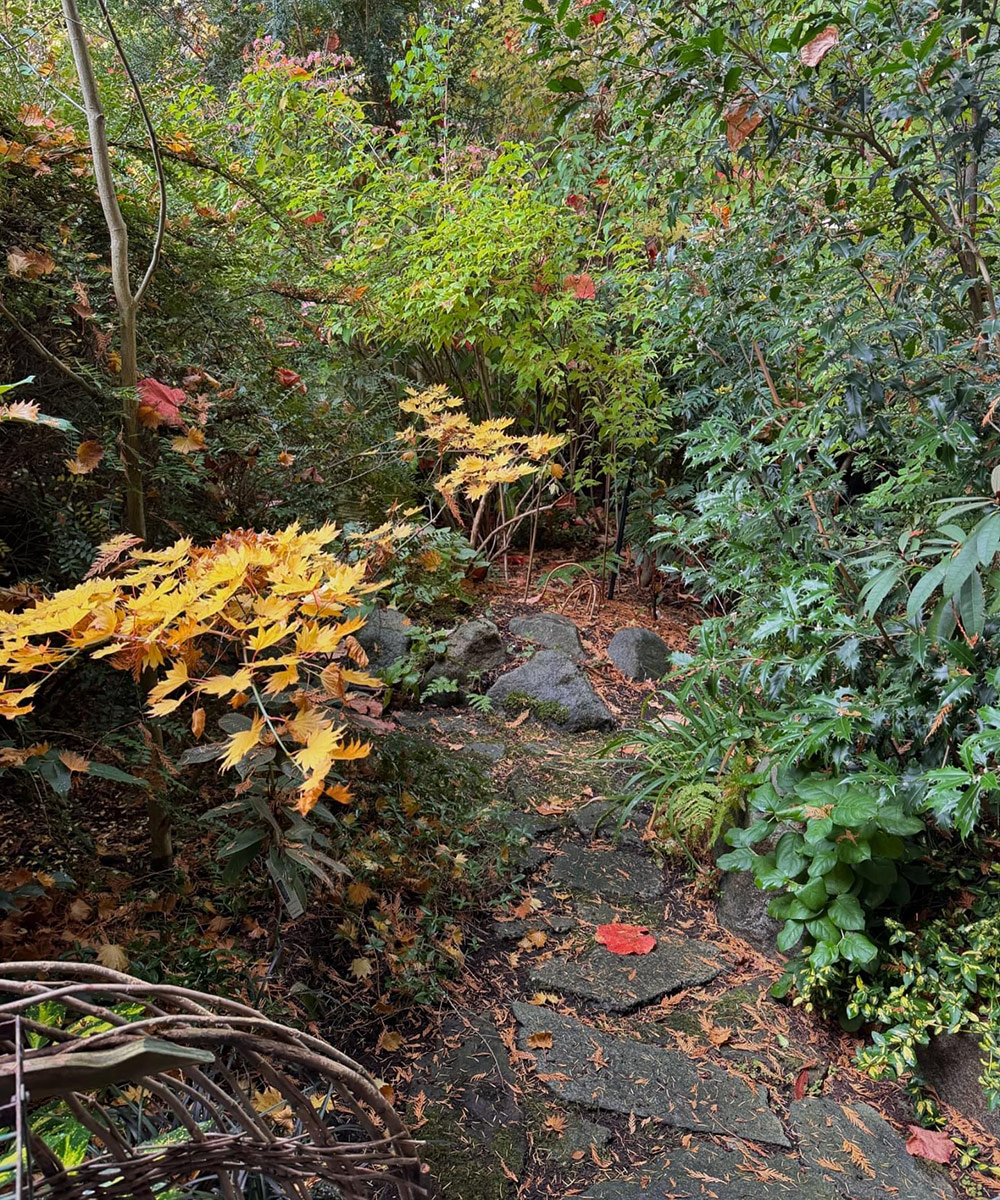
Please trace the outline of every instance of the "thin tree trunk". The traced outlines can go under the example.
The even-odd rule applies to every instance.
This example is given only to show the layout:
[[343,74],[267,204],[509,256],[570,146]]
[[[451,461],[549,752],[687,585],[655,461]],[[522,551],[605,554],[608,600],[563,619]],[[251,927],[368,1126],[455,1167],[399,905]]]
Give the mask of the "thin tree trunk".
[[[104,114],[85,31],[75,0],[62,0],[63,12],[86,113],[96,185],[110,241],[112,283],[119,316],[119,339],[121,359],[122,432],[121,441],[125,481],[125,525],[129,532],[145,541],[146,527],[138,413],[137,312],[139,302],[156,266],[165,215],[165,191],[156,141],[152,137],[154,158],[160,184],[160,218],[153,255],[140,287],[133,293],[129,275],[129,247],[128,230],[118,202],[112,169]],[[167,869],[173,862],[170,814],[160,801],[154,778],[147,797],[151,863],[154,870]],[[162,748],[162,733],[156,728],[152,729],[154,761]],[[145,696],[152,682],[152,672],[146,672],[139,684]],[[148,115],[137,91],[137,99],[148,125]],[[127,74],[135,87],[130,67],[125,63]],[[117,50],[122,50],[109,23]]]

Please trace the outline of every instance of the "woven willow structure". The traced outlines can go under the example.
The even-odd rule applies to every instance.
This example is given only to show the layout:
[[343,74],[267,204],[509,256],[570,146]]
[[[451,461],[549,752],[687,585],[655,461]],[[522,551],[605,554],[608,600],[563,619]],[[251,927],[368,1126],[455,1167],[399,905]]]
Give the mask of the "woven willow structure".
[[[54,962],[0,963],[0,1114],[19,1107],[15,1076],[20,1076],[25,1135],[22,1192],[42,1200],[151,1200],[158,1195],[220,1196],[227,1200],[309,1199],[313,1190],[332,1200],[427,1200],[431,1189],[415,1143],[376,1081],[364,1068],[321,1039],[271,1021],[246,1005],[175,986],[151,984],[97,965]],[[54,1112],[70,1122],[87,1144],[83,1161],[67,1168],[32,1128]],[[13,1044],[17,1027],[23,1044]]]

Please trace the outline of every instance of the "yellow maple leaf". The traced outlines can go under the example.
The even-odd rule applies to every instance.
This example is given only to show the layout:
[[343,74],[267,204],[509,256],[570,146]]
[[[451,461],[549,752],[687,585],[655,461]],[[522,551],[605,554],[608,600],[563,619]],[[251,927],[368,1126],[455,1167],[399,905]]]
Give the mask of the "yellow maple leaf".
[[219,697],[225,696],[235,691],[242,691],[251,686],[253,679],[253,672],[249,667],[239,668],[233,675],[216,675],[197,684],[196,688],[201,693]]
[[254,715],[251,728],[232,735],[227,745],[227,751],[220,764],[220,769],[225,770],[232,768],[244,758],[259,742],[264,726],[264,719],[259,713]]

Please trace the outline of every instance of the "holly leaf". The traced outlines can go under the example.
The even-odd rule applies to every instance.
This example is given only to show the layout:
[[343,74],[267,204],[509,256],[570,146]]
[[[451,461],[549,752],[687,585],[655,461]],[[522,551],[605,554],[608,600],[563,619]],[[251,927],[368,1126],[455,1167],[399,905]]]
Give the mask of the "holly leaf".
[[617,923],[598,926],[595,934],[596,940],[605,946],[609,952],[621,955],[644,955],[649,953],[656,947],[656,938],[649,934],[646,927]]

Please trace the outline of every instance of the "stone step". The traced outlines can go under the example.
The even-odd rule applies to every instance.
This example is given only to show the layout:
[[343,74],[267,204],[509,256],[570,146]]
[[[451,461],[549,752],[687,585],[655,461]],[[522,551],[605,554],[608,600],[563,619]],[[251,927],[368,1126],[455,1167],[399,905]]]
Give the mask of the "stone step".
[[581,1200],[647,1200],[664,1195],[673,1200],[884,1200],[954,1200],[954,1193],[943,1169],[908,1155],[902,1137],[871,1107],[862,1103],[843,1105],[829,1098],[808,1098],[791,1104],[791,1125],[799,1143],[798,1158],[785,1154],[764,1156],[705,1143],[676,1148],[644,1167],[641,1173],[622,1179],[603,1180],[584,1190]]
[[655,899],[663,893],[664,877],[662,869],[648,857],[622,849],[605,850],[589,849],[570,842],[552,863],[546,878],[550,885],[586,895],[595,895],[626,902]]
[[640,956],[614,954],[599,945],[577,960],[555,957],[536,966],[529,975],[532,984],[593,1002],[602,1012],[627,1013],[683,988],[704,984],[718,976],[726,967],[726,960],[713,948],[691,939],[658,937],[656,948],[648,954]]
[[[779,1119],[770,1109],[766,1089],[755,1089],[722,1069],[706,1065],[696,1066],[682,1053],[608,1034],[542,1006],[516,1002],[512,1007],[519,1024],[519,1048],[535,1054],[538,1078],[557,1096],[595,1110],[654,1117],[675,1128],[734,1135],[750,1140],[785,1146],[789,1145]],[[529,1045],[529,1039],[539,1034],[551,1034],[551,1048]]]

